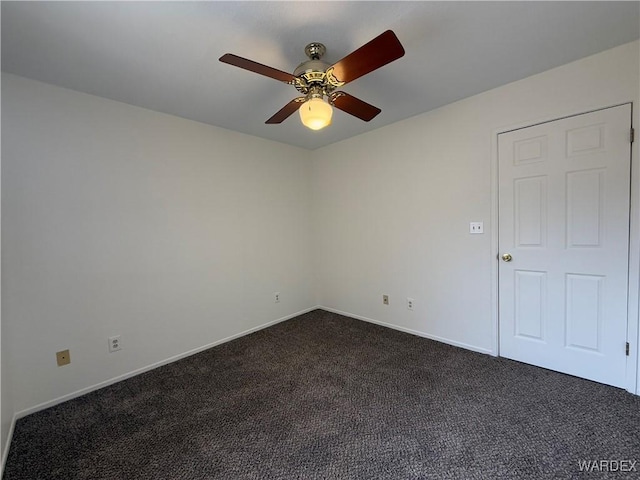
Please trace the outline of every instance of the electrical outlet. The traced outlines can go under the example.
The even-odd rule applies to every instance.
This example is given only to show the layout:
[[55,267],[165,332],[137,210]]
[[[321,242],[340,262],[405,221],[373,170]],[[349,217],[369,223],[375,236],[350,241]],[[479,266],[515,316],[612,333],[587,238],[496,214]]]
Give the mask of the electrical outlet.
[[56,352],[56,356],[57,364],[58,366],[62,366],[70,364],[70,353],[68,349],[62,351]]
[[385,305],[389,305],[389,296],[387,295],[383,295],[383,304]]
[[407,309],[412,311],[413,309],[414,311],[414,299],[410,298],[407,298]]
[[108,338],[109,347],[109,351],[110,353],[121,350],[122,348],[121,340],[121,336],[120,335],[116,335]]
[[275,292],[274,295],[274,303],[280,303],[280,292]]

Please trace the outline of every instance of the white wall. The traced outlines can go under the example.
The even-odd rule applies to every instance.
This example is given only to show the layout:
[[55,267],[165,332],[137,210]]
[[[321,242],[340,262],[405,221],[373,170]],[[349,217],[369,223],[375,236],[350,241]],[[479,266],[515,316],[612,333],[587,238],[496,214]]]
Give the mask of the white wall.
[[[313,163],[315,268],[319,276],[318,303],[323,306],[484,352],[495,352],[495,267],[496,245],[492,235],[495,194],[493,163],[496,133],[502,129],[530,124],[629,101],[634,101],[634,124],[638,126],[639,76],[639,45],[637,41],[487,92],[439,109],[318,150]],[[634,242],[638,245],[638,169],[634,170]],[[469,235],[470,221],[484,221],[485,235]],[[407,311],[406,297],[415,298],[415,311]],[[638,253],[633,251],[632,268],[638,273]],[[382,306],[381,294],[390,294],[390,306]],[[637,280],[635,282],[636,302],[634,309],[637,316]]]
[[[2,75],[2,306],[6,332],[2,342],[9,350],[12,371],[14,411],[21,412],[58,398],[313,307],[310,241],[310,160],[303,150],[10,75]],[[69,348],[72,364],[57,368],[54,352]],[[123,350],[108,354],[107,337],[120,334]],[[275,304],[272,295],[281,291],[281,303]]]
[[[5,338],[6,322],[2,322],[1,311],[0,307],[0,477],[4,466],[4,453],[8,452],[7,445],[9,437],[11,433],[14,411],[11,384],[10,373],[7,350],[4,346]],[[0,140],[0,152],[1,150],[1,138]],[[1,292],[0,294],[0,304],[1,306]]]

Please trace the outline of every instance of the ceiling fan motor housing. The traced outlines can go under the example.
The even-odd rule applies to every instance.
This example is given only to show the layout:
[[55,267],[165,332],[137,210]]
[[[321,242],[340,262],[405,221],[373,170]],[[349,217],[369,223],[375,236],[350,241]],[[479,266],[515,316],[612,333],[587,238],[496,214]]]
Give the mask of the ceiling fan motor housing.
[[299,82],[296,82],[295,86],[300,92],[306,94],[311,86],[318,86],[327,87],[326,77],[325,73],[330,65],[320,60],[308,60],[308,61],[301,63],[294,71],[293,75],[299,79]]
[[297,77],[305,77],[305,80],[309,82],[316,81],[320,81],[323,77],[325,72],[330,65],[320,60],[309,60],[302,63],[294,70],[293,75]]
[[326,47],[321,43],[315,42],[308,44],[305,48],[305,52],[310,59],[302,63],[294,70],[293,75],[299,80],[295,84],[296,89],[309,97],[319,97],[330,94],[335,88],[327,82],[325,71],[331,66],[320,59],[326,52]]

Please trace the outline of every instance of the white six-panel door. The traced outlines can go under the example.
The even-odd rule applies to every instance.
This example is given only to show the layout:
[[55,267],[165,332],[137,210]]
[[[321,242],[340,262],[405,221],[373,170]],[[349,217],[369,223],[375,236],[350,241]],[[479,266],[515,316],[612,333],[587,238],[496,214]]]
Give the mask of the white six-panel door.
[[501,356],[620,387],[624,387],[626,368],[627,302],[630,184],[630,149],[631,105],[627,104],[504,133],[498,136],[499,174],[499,326]]

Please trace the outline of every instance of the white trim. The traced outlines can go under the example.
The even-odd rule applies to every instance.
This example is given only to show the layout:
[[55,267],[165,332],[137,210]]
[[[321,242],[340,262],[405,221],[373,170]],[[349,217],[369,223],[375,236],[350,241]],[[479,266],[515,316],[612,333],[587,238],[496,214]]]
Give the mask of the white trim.
[[353,314],[328,307],[322,306],[321,305],[316,308],[355,319],[375,324],[396,330],[450,345],[472,351],[484,354],[492,355],[492,350],[463,343],[437,336],[392,324]]
[[7,436],[4,450],[2,454],[0,465],[0,478],[3,478],[5,465],[7,460],[10,447],[15,427],[18,418],[17,414],[14,414],[11,421],[9,431]]
[[[640,305],[640,258],[639,254],[640,250],[640,174],[638,165],[634,165],[634,159],[638,159],[638,139],[631,146],[631,188],[629,228],[630,229],[629,246],[627,318],[627,337],[631,343],[630,355],[627,359],[626,378],[626,390],[633,394],[640,395],[640,383],[638,379],[638,369],[640,369],[640,356],[637,352],[640,348],[640,319],[639,315]],[[492,133],[491,192],[492,211],[493,218],[491,234],[492,250],[492,257],[497,259],[492,264],[492,296],[493,338],[495,355],[499,357],[499,280],[497,258],[499,253],[498,214],[499,216],[498,135],[500,134],[566,118],[625,105],[630,104],[632,109],[631,122],[633,127],[633,119],[636,114],[633,101],[626,101],[603,107],[592,106],[579,113],[567,114],[559,114],[555,116],[515,124],[494,129]]]
[[499,131],[493,131],[491,141],[491,159],[490,173],[491,177],[490,181],[491,211],[491,254],[491,270],[490,274],[491,294],[492,342],[492,354],[496,357],[500,357],[499,344],[499,276],[498,271],[499,267],[498,263],[499,249],[499,184],[498,159],[498,137]]
[[73,392],[20,411],[16,413],[14,418],[18,419],[64,402],[81,396],[91,392],[154,369],[159,367],[182,359],[216,346],[247,335],[317,309],[319,307],[314,306],[269,322],[197,348],[188,351],[168,358],[138,369],[112,378],[99,383]]
[[[636,138],[630,149],[631,159],[631,181],[630,214],[628,290],[628,324],[627,337],[630,344],[630,354],[627,360],[627,390],[640,396],[640,385],[638,374],[640,356],[638,352],[640,344],[640,320],[639,316],[640,302],[640,222],[640,172],[638,163],[639,143]],[[634,120],[637,116],[637,106],[631,101],[631,126],[636,128]]]
[[598,106],[592,105],[577,113],[559,113],[554,115],[527,121],[519,122],[512,125],[507,125],[494,129],[494,134],[496,135],[522,129],[525,129],[530,127],[578,116],[586,114],[600,111],[625,105],[633,105],[633,101],[629,100],[627,101],[623,101],[605,106]]

